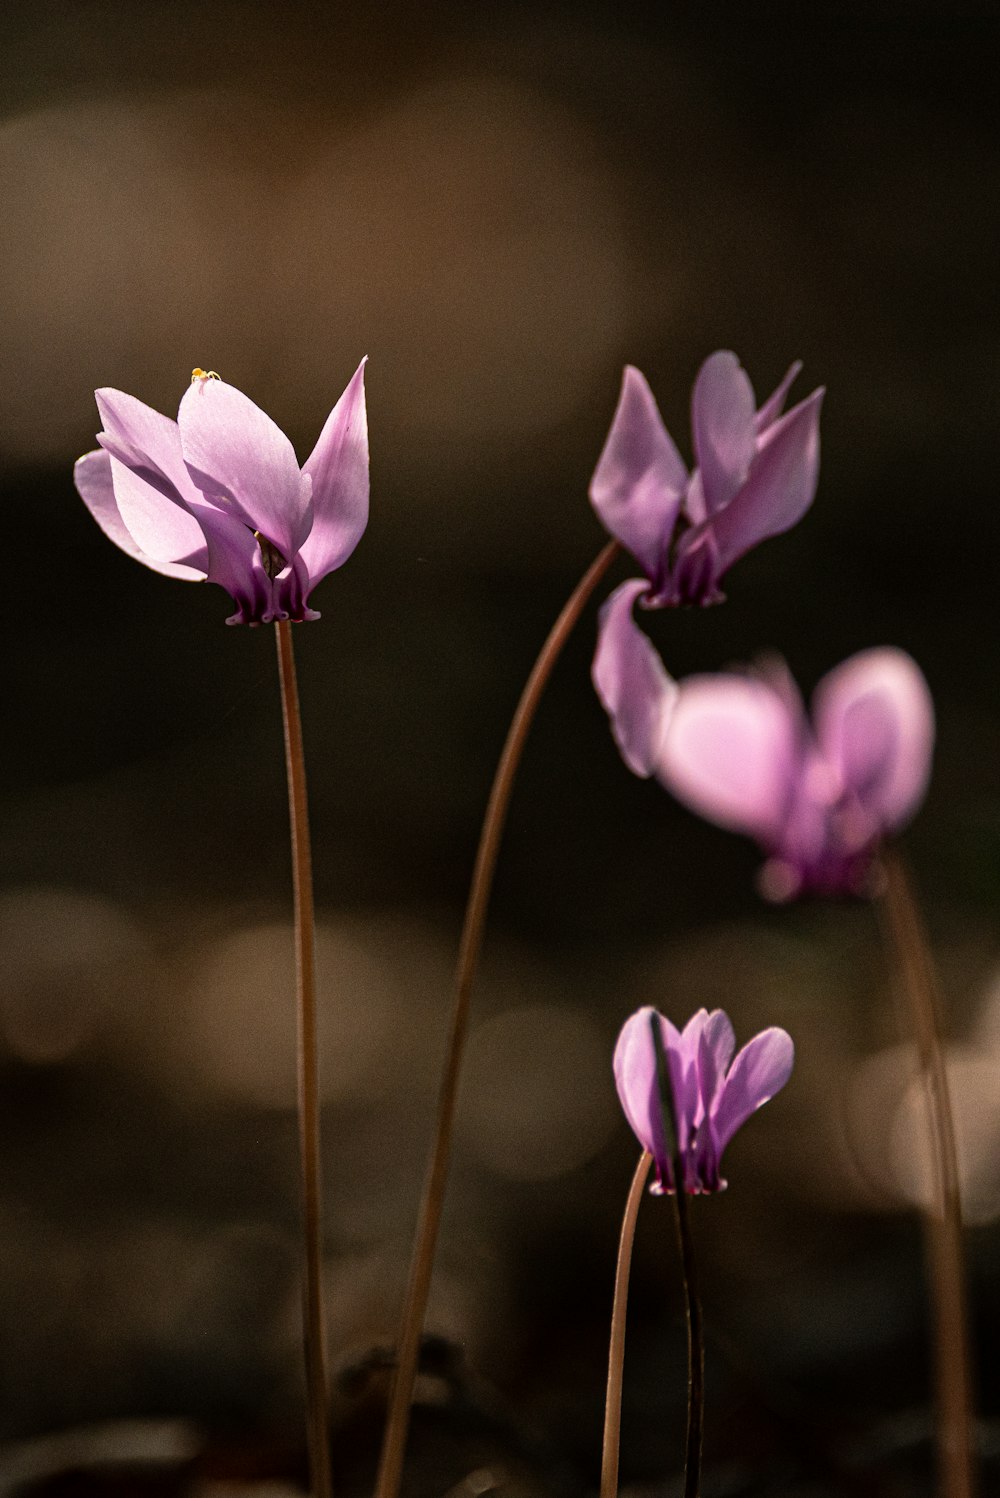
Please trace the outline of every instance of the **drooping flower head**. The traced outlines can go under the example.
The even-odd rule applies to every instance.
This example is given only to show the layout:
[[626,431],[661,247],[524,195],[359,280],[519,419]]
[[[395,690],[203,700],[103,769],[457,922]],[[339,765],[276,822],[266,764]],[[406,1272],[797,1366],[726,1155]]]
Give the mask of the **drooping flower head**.
[[934,736],[934,709],[927,683],[910,655],[887,646],[859,653],[828,673],[815,692],[811,724],[794,683],[783,665],[757,675],[699,675],[672,686],[670,721],[655,770],[661,782],[691,809],[720,826],[752,836],[768,855],[760,880],[763,894],[782,901],[802,893],[865,894],[880,843],[907,823],[923,800],[929,776]]
[[226,622],[255,624],[320,617],[307,603],[314,585],[348,559],[368,524],[368,442],[362,362],[326,422],[311,455],[300,469],[290,441],[271,419],[245,395],[213,374],[196,368],[181,402],[176,422],[120,391],[102,388],[95,393],[104,429],[98,433],[99,448],[78,460],[73,473],[77,489],[105,534],[129,555],[169,577],[217,582],[231,594],[238,608]]
[[627,1020],[616,1044],[613,1065],[618,1093],[625,1115],[642,1147],[653,1155],[656,1169],[655,1194],[675,1191],[673,1148],[664,1131],[651,1019],[659,1024],[669,1079],[678,1158],[681,1162],[683,1190],[689,1194],[712,1193],[726,1188],[719,1169],[724,1150],[741,1125],[787,1083],[794,1062],[794,1046],[786,1031],[776,1027],[760,1032],[735,1055],[734,1030],[725,1012],[700,1009],[680,1032],[651,1006],[644,1006]]
[[591,503],[605,527],[635,558],[645,575],[622,584],[603,606],[592,679],[612,720],[624,755],[637,774],[650,774],[662,739],[662,669],[632,619],[634,604],[654,608],[721,602],[720,582],[732,563],[764,539],[787,531],[811,505],[818,480],[820,389],[783,415],[786,396],[801,366],[794,363],[776,390],[758,410],[748,377],[733,352],[717,351],[704,362],[691,395],[695,469],[689,473],[661,418],[647,382],[637,369],[627,366],[616,414],[590,486]]

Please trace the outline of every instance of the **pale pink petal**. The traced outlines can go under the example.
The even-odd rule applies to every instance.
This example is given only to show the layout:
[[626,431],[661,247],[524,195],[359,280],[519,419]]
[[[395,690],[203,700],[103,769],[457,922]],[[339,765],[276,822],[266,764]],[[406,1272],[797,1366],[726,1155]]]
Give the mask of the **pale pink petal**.
[[179,562],[207,571],[207,556],[205,536],[197,520],[178,500],[167,497],[161,488],[155,486],[155,475],[145,476],[151,471],[130,467],[109,453],[110,466],[118,511],[128,530],[144,553],[160,562],[174,563]]
[[666,787],[692,810],[725,828],[748,833],[767,845],[778,840],[794,793],[799,766],[799,726],[783,698],[762,682],[735,675],[707,675],[688,678],[680,684],[656,773]]
[[792,527],[811,505],[817,488],[819,461],[819,412],[824,392],[821,388],[769,427],[763,435],[746,481],[725,508],[713,514],[708,521],[717,546],[719,577],[736,560],[765,538],[782,533]]
[[630,365],[624,371],[622,390],[612,425],[592,479],[589,494],[595,510],[607,530],[629,550],[655,584],[660,579],[688,479],[686,467],[664,425],[645,377]]
[[823,754],[885,832],[895,830],[909,819],[923,798],[929,777],[935,730],[933,704],[925,678],[912,658],[902,650],[888,647],[864,651],[839,666],[820,683],[813,702],[816,733]]
[[237,611],[227,619],[226,623],[269,623],[278,616],[274,598],[274,584],[264,566],[259,544],[253,534],[241,520],[223,513],[205,499],[191,500],[192,509],[198,517],[206,538],[208,555],[207,572],[209,580],[223,587],[237,604]]
[[643,578],[623,583],[604,604],[600,613],[598,643],[592,668],[592,679],[599,698],[609,715],[615,740],[628,767],[637,775],[649,777],[661,753],[677,688],[647,636],[636,625],[632,614],[634,603],[650,587]]
[[[642,1147],[652,1153],[662,1174],[665,1168],[669,1172],[669,1153],[664,1132],[658,1092],[656,1059],[651,1030],[651,1017],[657,1013],[651,1006],[644,1006],[627,1020],[620,1033],[613,1056],[613,1069],[619,1098],[627,1119]],[[665,1051],[669,1056],[672,1045],[676,1043],[677,1033],[669,1022],[659,1016]]]
[[[74,468],[74,481],[78,491],[104,534],[129,556],[161,574],[183,580],[204,581],[206,568],[199,565],[201,558],[195,557],[187,564],[160,560],[148,554],[139,546],[122,519],[116,501],[111,469],[112,461],[106,450],[99,449],[80,457]],[[200,550],[205,551],[204,538],[199,531]]]
[[301,550],[311,585],[346,562],[362,536],[368,520],[369,498],[369,452],[363,369],[367,360],[363,360],[327,420],[315,447],[302,469],[312,480],[313,527]]
[[214,378],[196,378],[182,397],[178,419],[184,461],[195,484],[218,508],[229,510],[272,543],[287,560],[296,553],[308,533],[311,516],[311,480],[300,472],[291,442],[266,413],[235,387]]
[[735,1049],[735,1035],[731,1022],[723,1010],[714,1010],[707,1018],[699,1037],[698,1055],[701,1101],[705,1110],[710,1112]]
[[712,1117],[714,1138],[719,1157],[740,1126],[787,1083],[792,1070],[794,1059],[794,1045],[789,1035],[782,1029],[775,1027],[761,1032],[738,1053],[726,1079]]
[[758,435],[762,434],[781,416],[789,390],[802,368],[802,361],[794,361],[774,392],[762,405],[756,413],[755,426]]
[[[692,394],[692,418],[693,438],[700,482],[700,500],[708,516],[727,505],[746,478],[755,450],[755,414],[753,389],[735,354],[719,350],[705,361],[698,374]],[[696,518],[689,507],[689,517]]]

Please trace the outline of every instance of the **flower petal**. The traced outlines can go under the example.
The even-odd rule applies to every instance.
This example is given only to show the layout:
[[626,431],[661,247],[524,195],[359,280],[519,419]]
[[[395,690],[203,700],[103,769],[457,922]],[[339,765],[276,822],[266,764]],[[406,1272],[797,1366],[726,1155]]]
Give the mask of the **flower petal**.
[[789,1079],[794,1061],[794,1045],[789,1035],[783,1029],[772,1027],[758,1034],[738,1053],[726,1079],[713,1116],[713,1131],[719,1156],[740,1126],[783,1087]]
[[664,785],[692,810],[725,828],[747,832],[768,846],[778,841],[794,792],[799,766],[798,722],[785,701],[765,683],[735,675],[708,675],[689,678],[680,683],[656,773]]
[[[700,481],[699,505],[703,504],[706,517],[725,507],[745,480],[755,452],[755,406],[753,389],[735,354],[729,351],[717,351],[704,362],[696,379],[692,396],[692,417],[693,439]],[[696,519],[690,508],[689,518]]]
[[126,527],[144,553],[160,562],[177,563],[197,568],[204,574],[209,570],[205,536],[197,520],[177,498],[168,498],[149,469],[140,471],[125,464],[113,454],[108,455],[118,510]]
[[934,707],[925,678],[911,656],[900,650],[888,647],[862,651],[831,672],[820,684],[815,695],[814,716],[818,741],[825,757],[836,767],[843,781],[878,822],[883,831],[892,831],[907,821],[923,798],[929,777],[934,738]]
[[712,1108],[735,1049],[735,1034],[730,1020],[723,1010],[714,1010],[708,1016],[699,1036],[698,1051],[698,1064],[701,1098],[705,1112],[709,1112]]
[[207,578],[224,588],[238,605],[236,613],[227,619],[226,623],[270,623],[276,616],[273,584],[264,566],[259,544],[253,534],[241,520],[223,513],[201,497],[190,502],[203,530],[207,544]]
[[612,732],[625,762],[636,775],[649,777],[660,756],[678,686],[666,671],[653,645],[635,623],[632,612],[635,600],[649,589],[645,579],[634,579],[621,585],[607,600],[600,611],[598,642],[592,668],[592,678],[596,691],[611,720]]
[[[126,526],[117,506],[112,475],[112,459],[104,449],[98,449],[79,458],[74,468],[74,481],[78,491],[104,534],[129,556],[163,575],[185,580],[202,581],[205,577],[205,568],[193,559],[187,564],[159,560],[145,552],[137,543]],[[204,550],[204,538],[198,532]]]
[[343,564],[354,550],[366,527],[369,507],[369,451],[363,369],[367,360],[363,360],[327,419],[316,445],[302,469],[312,480],[313,520],[311,532],[300,549],[309,573],[310,586]]
[[758,409],[755,420],[755,427],[758,435],[762,434],[781,416],[789,389],[802,369],[802,361],[794,361],[773,393]]
[[108,387],[96,390],[95,397],[104,427],[97,439],[113,456],[139,474],[145,481],[175,504],[182,505],[186,498],[198,494],[184,465],[179,429],[176,422],[124,392]]
[[657,1077],[656,1057],[651,1031],[651,1015],[658,1018],[676,1100],[676,1082],[673,1075],[679,1037],[673,1025],[650,1006],[643,1006],[625,1022],[615,1047],[613,1067],[619,1099],[627,1119],[640,1144],[654,1156],[658,1171],[660,1188],[672,1189],[673,1181],[671,1154],[664,1132]]
[[289,560],[297,551],[308,533],[311,515],[309,478],[301,473],[290,441],[271,419],[242,392],[218,379],[197,378],[182,397],[178,417],[183,457],[194,483],[216,507],[234,512],[252,529],[258,531]]
[[746,481],[725,508],[712,515],[707,523],[712,529],[718,548],[720,577],[731,564],[762,540],[790,529],[812,504],[818,480],[819,454],[819,413],[824,391],[819,389],[768,428],[762,437]]
[[607,530],[629,550],[655,585],[659,580],[680,510],[682,496],[688,481],[687,469],[665,427],[646,380],[637,368],[625,367],[621,393],[608,436],[592,479],[589,492],[593,507]]

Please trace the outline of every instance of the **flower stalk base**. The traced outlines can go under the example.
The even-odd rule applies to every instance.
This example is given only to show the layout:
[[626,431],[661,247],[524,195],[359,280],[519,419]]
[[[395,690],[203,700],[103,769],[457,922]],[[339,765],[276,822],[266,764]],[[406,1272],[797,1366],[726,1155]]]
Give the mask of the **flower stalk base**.
[[933,1201],[924,1211],[935,1326],[935,1348],[939,1433],[938,1438],[941,1491],[945,1498],[975,1498],[977,1488],[973,1450],[973,1399],[966,1299],[962,1214],[954,1123],[939,1018],[940,1005],[934,967],[906,867],[898,851],[892,847],[883,854],[884,889],[882,894],[883,928],[901,978],[923,1080],[933,1182]]
[[284,620],[275,625],[283,714],[291,835],[294,897],[298,1032],[298,1102],[302,1183],[304,1249],[303,1280],[304,1335],[310,1487],[313,1498],[331,1498],[332,1488],[327,1415],[328,1409],[323,1282],[319,1093],[314,909],[306,779],[298,691],[290,623]]
[[471,998],[497,857],[515,777],[532,723],[552,670],[591,596],[619,551],[618,543],[612,540],[604,547],[576,587],[550,631],[523,690],[498,763],[481,832],[463,926],[455,981],[453,1010],[439,1095],[436,1128],[423,1194],[399,1338],[397,1360],[374,1498],[397,1498],[401,1477],[422,1333],[448,1173],[453,1125]]

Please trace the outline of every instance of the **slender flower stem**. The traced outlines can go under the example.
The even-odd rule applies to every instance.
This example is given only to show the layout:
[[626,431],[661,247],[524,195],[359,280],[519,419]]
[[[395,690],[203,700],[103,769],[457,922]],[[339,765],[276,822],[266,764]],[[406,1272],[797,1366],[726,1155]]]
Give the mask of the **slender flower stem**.
[[686,1302],[689,1374],[687,1436],[686,1441],[684,1498],[700,1498],[700,1481],[704,1416],[704,1341],[702,1313],[693,1240],[691,1236],[687,1193],[678,1185],[674,1199]]
[[298,1100],[303,1206],[304,1253],[303,1296],[308,1441],[312,1498],[330,1498],[332,1490],[327,1418],[328,1404],[322,1280],[320,1131],[314,910],[306,780],[300,710],[290,622],[284,621],[276,624],[276,633],[283,716],[290,817],[294,895],[298,1026]]
[[939,1020],[940,1004],[934,965],[904,860],[894,847],[883,853],[884,889],[882,893],[883,931],[901,976],[922,1073],[934,1190],[933,1204],[924,1212],[934,1311],[940,1476],[944,1498],[973,1498],[977,1488],[973,1450],[973,1401],[963,1248],[962,1217],[954,1123]]
[[627,1200],[622,1223],[617,1263],[609,1344],[609,1358],[603,1442],[600,1498],[617,1498],[623,1373],[628,1293],[635,1229],[643,1192],[653,1158],[650,1152],[644,1151],[636,1167]]
[[670,1149],[674,1188],[673,1193],[685,1295],[689,1370],[687,1435],[686,1440],[684,1498],[700,1498],[700,1486],[704,1417],[704,1339],[696,1260],[690,1226],[684,1165],[680,1154],[676,1116],[669,1070],[658,1016],[654,1013],[649,1017],[656,1062],[657,1083],[664,1133]]
[[436,1128],[425,1182],[400,1330],[397,1361],[376,1485],[376,1498],[398,1498],[421,1337],[446,1186],[455,1110],[471,997],[498,851],[517,769],[538,706],[554,666],[592,594],[620,549],[614,540],[603,548],[570,596],[546,640],[522,692],[496,770],[482,829],[466,908],[455,979],[453,1008],[438,1102]]

